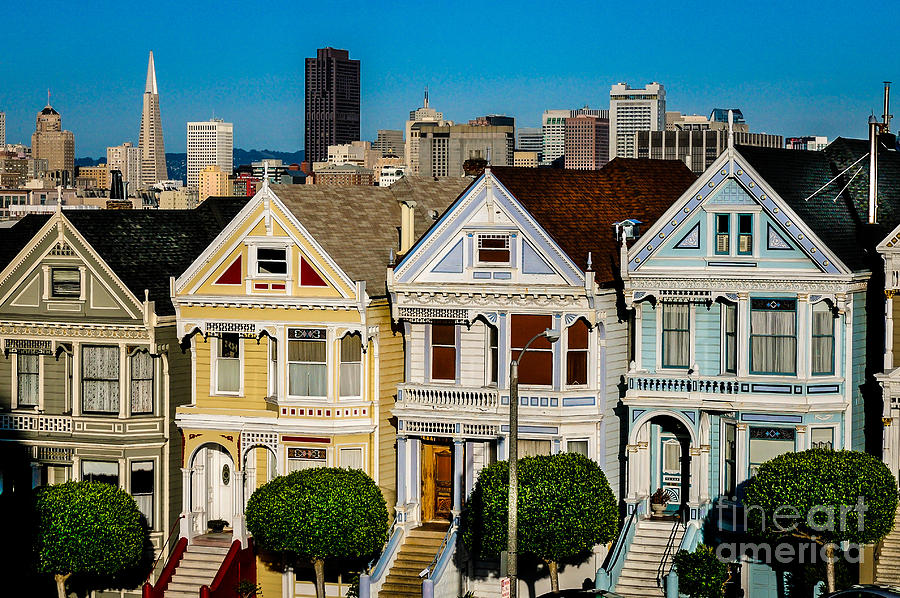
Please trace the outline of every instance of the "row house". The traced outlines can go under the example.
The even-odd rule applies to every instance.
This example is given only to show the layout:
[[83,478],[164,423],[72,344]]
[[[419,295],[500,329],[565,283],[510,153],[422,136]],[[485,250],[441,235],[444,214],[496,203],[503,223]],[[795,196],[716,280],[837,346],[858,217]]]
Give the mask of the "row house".
[[[509,366],[531,338],[548,328],[560,331],[558,343],[541,338],[532,344],[520,367],[519,456],[568,452],[585,454],[602,465],[615,491],[620,495],[619,388],[627,366],[628,327],[620,303],[619,250],[615,226],[627,221],[653,224],[696,177],[680,162],[618,159],[599,172],[489,167],[387,273],[393,319],[402,331],[405,345],[405,373],[393,411],[397,421],[397,519],[401,529],[398,555],[386,550],[383,560],[392,565],[384,576],[377,566],[373,578],[381,595],[395,595],[420,585],[405,545],[425,545],[430,531],[436,564],[429,575],[453,595],[497,590],[496,571],[455,569],[448,555],[455,547],[456,519],[483,466],[508,457]],[[568,576],[578,584],[599,567],[604,551],[601,547],[583,568],[568,568]]]
[[[184,438],[181,489],[181,534],[186,555],[217,544],[222,552],[236,541],[247,547],[244,508],[254,489],[275,477],[301,469],[324,466],[362,469],[380,485],[390,508],[394,505],[395,481],[394,434],[390,420],[397,384],[402,381],[403,343],[391,322],[385,279],[387,264],[401,247],[397,224],[406,223],[405,237],[430,225],[433,214],[443,212],[469,181],[462,178],[440,181],[410,178],[388,188],[364,187],[345,189],[317,186],[264,186],[171,284],[180,343],[190,354],[190,403],[177,408],[175,421]],[[315,596],[312,571],[278,572],[260,559],[254,570],[265,595],[289,597]],[[195,591],[197,586],[190,568],[178,567],[161,591]],[[330,576],[328,593],[344,593],[349,580]],[[224,520],[226,537],[208,533],[209,521]]]
[[180,494],[181,437],[173,423],[177,405],[190,401],[189,362],[179,348],[167,279],[184,270],[243,203],[231,199],[190,211],[169,212],[125,211],[70,212],[27,216],[0,235],[0,330],[0,487],[4,499],[26,499],[32,487],[75,480],[111,482],[133,495],[146,521],[154,550],[160,551],[181,510],[180,501],[169,498]]
[[[648,497],[660,488],[670,496],[669,510],[682,512],[688,521],[710,520],[718,531],[742,527],[739,515],[734,521],[742,485],[762,463],[784,453],[812,448],[867,450],[867,439],[881,440],[880,397],[872,375],[881,368],[880,332],[883,326],[882,266],[873,247],[898,220],[896,190],[891,191],[894,203],[880,196],[878,225],[866,225],[868,179],[851,170],[868,154],[867,142],[838,139],[823,152],[798,152],[769,148],[731,147],[628,249],[622,268],[625,305],[634,312],[633,356],[626,377],[624,404],[627,470],[625,498],[629,513],[646,514]],[[742,569],[742,587],[753,597],[775,595],[776,574],[764,563],[746,562]],[[627,593],[640,586],[638,563],[627,554],[615,589]],[[655,528],[638,517],[632,547],[651,544]]]

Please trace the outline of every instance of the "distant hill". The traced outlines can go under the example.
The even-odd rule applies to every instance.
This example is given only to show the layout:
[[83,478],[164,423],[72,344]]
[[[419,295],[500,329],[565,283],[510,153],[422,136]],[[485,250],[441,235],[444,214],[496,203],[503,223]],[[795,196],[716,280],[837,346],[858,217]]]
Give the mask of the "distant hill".
[[[247,151],[236,147],[233,151],[233,163],[235,167],[244,164],[250,164],[265,159],[280,159],[286,164],[300,164],[304,158],[304,151],[286,152],[265,149],[261,150],[252,149]],[[186,153],[166,153],[166,162],[169,179],[186,181]],[[84,157],[75,159],[75,167],[95,166],[106,161],[105,157],[97,158]]]

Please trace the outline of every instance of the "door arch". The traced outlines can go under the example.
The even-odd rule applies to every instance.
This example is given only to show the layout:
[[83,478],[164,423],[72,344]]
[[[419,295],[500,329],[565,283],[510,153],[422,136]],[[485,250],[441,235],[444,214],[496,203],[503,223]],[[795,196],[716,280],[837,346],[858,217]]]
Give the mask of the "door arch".
[[699,458],[695,456],[697,443],[693,426],[677,413],[665,411],[654,411],[646,414],[636,421],[629,434],[627,496],[630,501],[643,500],[660,488],[670,496],[669,510],[683,509],[697,502],[699,489],[702,481],[699,471],[701,463]]
[[207,443],[200,446],[195,452],[191,461],[191,509],[194,514],[200,533],[205,532],[207,524],[210,520],[222,519],[232,525],[234,514],[234,485],[237,479],[233,457],[226,448],[216,443]]

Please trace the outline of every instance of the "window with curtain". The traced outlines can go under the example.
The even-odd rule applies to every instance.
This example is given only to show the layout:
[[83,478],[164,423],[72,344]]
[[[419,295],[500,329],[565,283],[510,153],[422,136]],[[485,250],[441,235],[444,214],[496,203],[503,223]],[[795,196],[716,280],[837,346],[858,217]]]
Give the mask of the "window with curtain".
[[749,432],[749,448],[750,476],[756,475],[761,464],[781,455],[795,450],[795,428],[767,427],[750,427]]
[[589,334],[588,327],[584,320],[578,318],[568,330],[568,339],[566,359],[566,385],[586,385],[588,372],[588,342]]
[[80,271],[76,268],[51,268],[51,295],[55,298],[76,298],[81,296],[81,280]]
[[119,374],[119,348],[114,346],[84,346],[82,353],[82,398],[83,410],[87,412],[118,413],[119,409]]
[[499,336],[497,328],[489,325],[486,326],[487,331],[488,349],[489,353],[488,358],[489,361],[488,366],[489,370],[488,375],[488,383],[494,385],[498,384],[499,360]]
[[131,357],[131,407],[132,413],[138,414],[145,413],[152,413],[153,409],[153,359],[148,352],[140,351]]
[[218,338],[217,347],[216,370],[216,388],[218,392],[224,392],[235,393],[240,391],[240,362],[241,340],[238,334],[232,333],[224,333]]
[[566,444],[566,448],[567,452],[580,454],[588,457],[588,440],[569,440]]
[[119,474],[118,463],[114,462],[82,460],[82,480],[95,482],[106,483],[115,486],[119,486]]
[[716,255],[727,255],[730,251],[730,214],[715,214],[715,221],[716,238],[715,249]]
[[327,393],[327,350],[325,337],[320,339],[288,340],[288,353],[289,395],[296,396],[325,397]]
[[723,319],[724,342],[723,345],[723,365],[725,373],[736,373],[737,349],[737,306],[732,304],[723,304],[720,314]]
[[796,299],[751,299],[750,352],[752,373],[765,374],[796,374]]
[[456,381],[456,328],[454,324],[445,322],[436,322],[431,325],[431,380],[441,380]]
[[131,494],[137,504],[140,511],[146,518],[150,528],[153,529],[154,465],[152,461],[136,461],[131,463]]
[[662,315],[662,367],[677,368],[687,368],[690,364],[690,303],[661,303]]
[[811,374],[816,375],[834,374],[834,319],[832,310],[826,302],[820,302],[812,306],[812,344],[811,351],[812,363]]
[[[525,357],[521,360],[518,372],[520,384],[544,385],[549,386],[553,381],[553,360],[552,345],[546,337],[538,337],[530,346]],[[534,337],[552,326],[552,315],[533,315],[513,314],[510,319],[510,334],[512,354],[512,359],[518,359],[525,345]]]
[[549,455],[552,453],[552,444],[550,440],[537,440],[519,439],[518,454],[519,458],[530,456]]
[[341,448],[339,453],[340,457],[340,467],[347,469],[363,469],[363,450],[360,448]]
[[738,254],[743,255],[748,255],[752,254],[753,248],[753,216],[750,214],[738,214]]
[[30,354],[18,353],[16,357],[17,379],[17,402],[18,406],[37,406],[39,403],[40,356],[35,354]]
[[834,441],[834,427],[823,427],[821,428],[812,428],[810,432],[810,440],[811,448],[833,449]]
[[340,397],[356,397],[361,395],[361,341],[359,336],[355,335],[345,335],[340,342]]
[[724,427],[724,431],[721,449],[723,457],[723,482],[722,491],[724,496],[729,497],[734,497],[736,489],[736,423],[725,422]]

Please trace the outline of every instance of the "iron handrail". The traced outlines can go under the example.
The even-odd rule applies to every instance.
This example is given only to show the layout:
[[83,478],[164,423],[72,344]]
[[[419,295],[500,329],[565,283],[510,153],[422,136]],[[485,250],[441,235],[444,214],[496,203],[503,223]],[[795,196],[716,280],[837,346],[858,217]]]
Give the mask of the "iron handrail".
[[633,526],[639,510],[637,504],[635,507],[630,516],[626,524],[620,532],[618,541],[616,547],[616,551],[609,563],[607,567],[607,571],[612,571],[619,558],[620,557],[625,544],[625,539],[627,538],[628,530]]
[[165,549],[174,534],[176,529],[184,515],[182,514],[176,518],[175,522],[170,530],[168,535],[160,550],[159,554],[154,562],[152,567],[144,583],[148,583],[160,560],[165,553]]
[[381,557],[385,549],[389,544],[397,525],[397,515],[395,513],[391,524],[387,532],[386,539],[378,555],[371,559],[366,566],[366,572],[371,571]]
[[450,538],[456,530],[456,525],[451,524],[440,545],[437,550],[432,562],[428,565],[427,569],[428,571],[427,578],[432,578],[438,563],[438,561],[445,548],[448,544]]
[[657,586],[662,587],[664,577],[667,574],[666,567],[667,562],[672,558],[675,544],[675,539],[677,536],[679,525],[684,525],[681,515],[677,515],[668,538],[665,550],[659,565],[657,572]]

